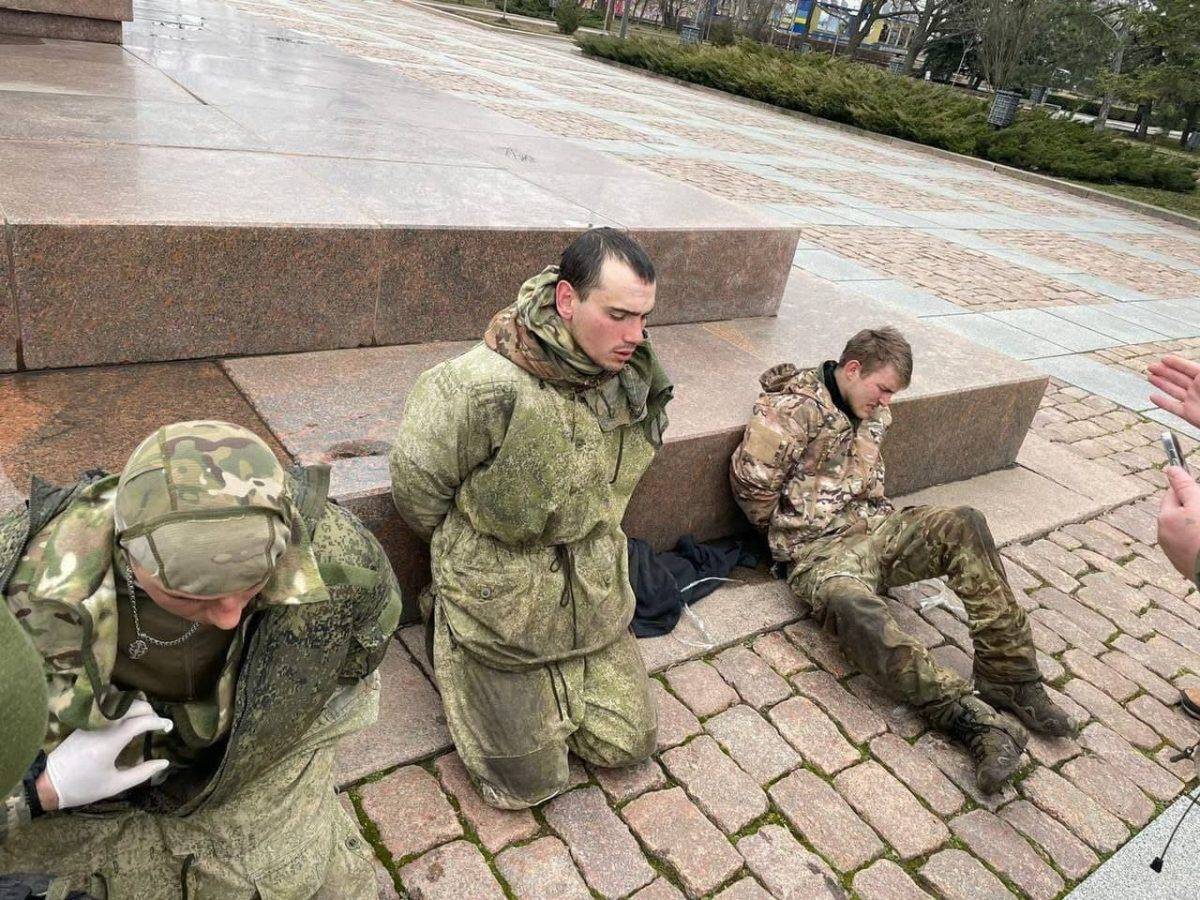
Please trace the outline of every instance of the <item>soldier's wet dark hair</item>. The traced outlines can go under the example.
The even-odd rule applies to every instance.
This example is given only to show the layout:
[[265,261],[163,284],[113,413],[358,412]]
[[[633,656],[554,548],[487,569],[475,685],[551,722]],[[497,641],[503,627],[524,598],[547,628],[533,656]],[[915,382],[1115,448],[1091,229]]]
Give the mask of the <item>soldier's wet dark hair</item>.
[[874,329],[864,329],[853,336],[847,343],[841,355],[838,365],[843,366],[851,360],[857,360],[862,366],[863,373],[867,374],[889,364],[893,366],[903,381],[903,385],[907,387],[911,381],[913,366],[912,350],[908,342],[898,330],[890,325]]
[[606,259],[614,259],[625,263],[643,283],[652,284],[656,281],[655,268],[644,248],[632,237],[626,233],[609,227],[591,228],[579,236],[563,251],[559,265],[559,279],[568,282],[584,301],[599,282],[603,264]]

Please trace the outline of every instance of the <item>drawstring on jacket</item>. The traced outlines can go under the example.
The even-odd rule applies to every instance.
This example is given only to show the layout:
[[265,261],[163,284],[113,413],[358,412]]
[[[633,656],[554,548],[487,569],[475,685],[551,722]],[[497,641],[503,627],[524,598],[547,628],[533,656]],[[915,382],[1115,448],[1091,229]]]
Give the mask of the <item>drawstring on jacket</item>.
[[610,485],[616,483],[620,470],[623,457],[623,453],[625,429],[621,428],[619,431],[619,446],[616,464],[614,470],[612,477],[609,482]]
[[573,648],[578,646],[577,612],[574,591],[574,565],[573,552],[569,544],[555,544],[556,559],[549,568],[553,572],[562,571],[564,576],[564,586],[560,601],[560,607],[565,608],[569,603],[572,611],[573,637]]

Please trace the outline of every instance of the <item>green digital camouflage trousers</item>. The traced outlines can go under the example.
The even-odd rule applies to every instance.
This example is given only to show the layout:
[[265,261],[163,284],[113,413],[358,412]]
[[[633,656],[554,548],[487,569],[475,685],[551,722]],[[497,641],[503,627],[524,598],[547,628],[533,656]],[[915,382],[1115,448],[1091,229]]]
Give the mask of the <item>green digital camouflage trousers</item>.
[[186,817],[127,810],[113,814],[86,811],[47,815],[11,832],[0,850],[0,871],[57,875],[46,897],[57,900],[78,889],[99,900],[289,900],[361,898],[377,896],[371,849],[334,793],[334,760],[337,739],[374,722],[378,712],[378,675],[344,689],[329,702],[300,745],[234,799]]
[[646,759],[656,749],[657,727],[656,707],[650,694],[648,676],[634,636],[627,631],[611,645],[591,654],[522,671],[506,671],[485,666],[451,641],[436,606],[433,646],[434,670],[454,745],[482,796],[492,805],[513,810],[533,806],[561,792],[568,784],[568,750],[595,766],[614,767],[630,765]]
[[870,531],[843,535],[809,544],[793,563],[787,579],[794,593],[824,627],[835,634],[848,659],[896,698],[921,707],[966,695],[972,688],[956,673],[935,664],[925,646],[898,626],[881,595],[886,590],[926,579],[941,578],[963,602],[974,647],[974,674],[994,681],[1011,683],[1040,680],[1029,623],[1013,595],[985,518],[971,507],[912,507],[891,513]]

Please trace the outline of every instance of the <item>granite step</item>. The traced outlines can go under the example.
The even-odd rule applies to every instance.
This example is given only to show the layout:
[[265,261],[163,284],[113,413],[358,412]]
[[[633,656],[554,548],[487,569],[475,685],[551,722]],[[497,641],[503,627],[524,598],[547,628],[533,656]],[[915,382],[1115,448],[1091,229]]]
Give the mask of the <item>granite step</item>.
[[398,74],[398,70],[326,47],[297,56],[287,32],[247,18],[237,30],[206,24],[182,31],[140,21],[126,29],[127,47],[53,40],[5,43],[0,64],[0,197],[9,250],[0,266],[0,372],[469,339],[581,230],[597,224],[625,228],[646,245],[659,271],[660,322],[669,324],[775,314],[793,260],[798,231],[773,219]]
[[[1020,363],[797,271],[789,284],[781,316],[653,328],[651,339],[677,386],[666,443],[633,496],[624,522],[628,533],[665,548],[687,533],[706,540],[736,532],[745,525],[728,488],[727,466],[759,389],[757,378],[763,370],[784,360],[811,366],[837,354],[848,337],[862,327],[893,322],[913,343],[916,362],[913,384],[894,404],[894,423],[884,448],[890,490],[897,495],[999,469],[1014,462],[1044,389],[1046,378]],[[469,341],[227,360],[221,365],[264,422],[293,457],[302,462],[329,462],[333,469],[332,493],[368,523],[388,548],[406,590],[413,596],[427,578],[426,548],[399,519],[391,502],[386,452],[400,420],[408,390],[422,371],[471,347]]]

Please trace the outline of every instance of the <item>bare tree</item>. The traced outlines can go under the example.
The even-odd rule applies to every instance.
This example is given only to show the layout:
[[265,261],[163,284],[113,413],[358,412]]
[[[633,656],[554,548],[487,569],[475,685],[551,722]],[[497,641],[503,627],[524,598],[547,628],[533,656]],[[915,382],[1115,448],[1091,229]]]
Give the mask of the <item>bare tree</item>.
[[1030,31],[1038,26],[1051,7],[1053,0],[971,0],[971,15],[973,26],[980,39],[979,59],[983,74],[995,92],[1006,88],[1019,63],[1022,49]]
[[903,74],[911,74],[915,66],[916,59],[934,37],[945,39],[963,34],[970,30],[964,15],[967,0],[927,0],[923,4],[917,3],[919,7],[915,24],[904,59]]

